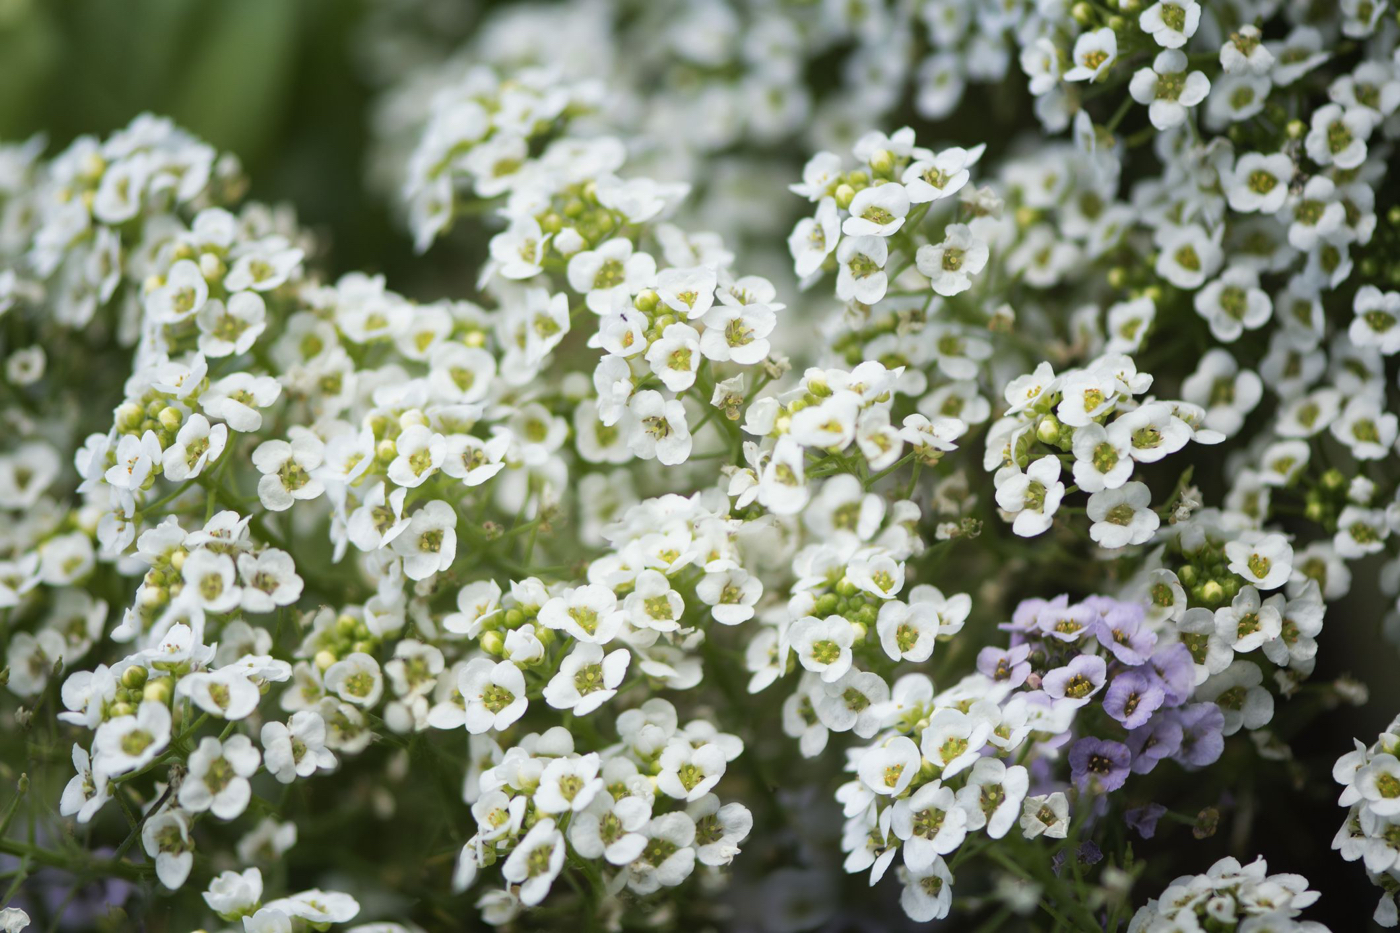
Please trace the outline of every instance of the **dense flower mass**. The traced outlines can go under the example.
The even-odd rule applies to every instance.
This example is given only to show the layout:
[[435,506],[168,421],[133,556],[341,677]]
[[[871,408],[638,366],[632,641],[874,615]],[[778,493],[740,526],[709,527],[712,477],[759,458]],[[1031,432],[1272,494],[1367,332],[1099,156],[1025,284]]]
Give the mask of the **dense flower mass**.
[[[41,138],[0,148],[0,416],[0,625],[9,795],[0,799],[0,927],[8,932],[101,898],[174,928],[284,933],[358,923],[361,933],[439,929],[470,914],[493,926],[753,926],[806,929],[837,921],[847,873],[908,919],[1157,933],[1318,931],[1308,879],[1227,858],[1155,848],[1135,855],[1130,841],[1189,828],[1202,841],[1229,818],[1236,849],[1251,836],[1237,776],[1295,760],[1288,742],[1319,709],[1367,699],[1358,681],[1313,679],[1330,634],[1344,624],[1400,642],[1400,606],[1381,622],[1328,614],[1357,578],[1396,597],[1400,493],[1394,358],[1400,350],[1400,197],[1387,171],[1400,130],[1400,27],[1386,3],[1160,2],[576,2],[495,10],[447,61],[394,63],[395,18],[375,23],[390,83],[376,106],[372,184],[392,198],[417,251],[460,252],[470,271],[434,300],[366,271],[331,275],[326,245],[285,208],[248,200],[240,162],[159,116],[51,148]],[[1395,927],[1400,879],[1400,724],[1336,762],[1347,818],[1333,845],[1383,890],[1375,922]],[[1036,126],[979,113],[969,138],[945,137],[995,87]]]

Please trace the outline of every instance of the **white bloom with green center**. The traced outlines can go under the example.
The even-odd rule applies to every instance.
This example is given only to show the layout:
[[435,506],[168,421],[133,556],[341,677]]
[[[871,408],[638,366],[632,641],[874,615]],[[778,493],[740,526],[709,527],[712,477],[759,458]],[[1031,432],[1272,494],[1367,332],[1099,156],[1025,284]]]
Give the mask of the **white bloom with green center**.
[[524,676],[519,667],[509,661],[495,662],[488,658],[476,658],[460,668],[457,675],[457,688],[466,705],[465,726],[473,734],[504,730],[523,715],[528,705],[527,690]]
[[1214,614],[1216,634],[1237,653],[1248,653],[1279,637],[1282,630],[1282,617],[1276,604],[1262,602],[1259,591],[1253,586],[1243,586],[1229,605],[1218,608]]
[[623,647],[605,654],[599,645],[580,642],[561,663],[559,669],[544,688],[543,697],[548,705],[555,709],[570,710],[577,716],[587,715],[615,696],[630,663],[631,653]]
[[148,856],[155,860],[157,877],[163,886],[171,890],[178,890],[187,879],[193,863],[194,844],[190,834],[190,821],[186,812],[168,805],[147,818],[141,830],[142,845]]
[[1099,29],[1082,33],[1076,38],[1072,54],[1073,67],[1064,73],[1064,80],[1069,82],[1086,81],[1096,81],[1106,73],[1117,59],[1117,38],[1112,28],[1104,27]]
[[788,247],[794,263],[794,270],[799,279],[806,280],[816,277],[828,258],[837,247],[841,237],[839,216],[835,200],[830,197],[823,197],[814,216],[799,220],[788,237]]
[[601,584],[586,584],[579,587],[566,589],[557,596],[550,598],[539,610],[539,620],[543,626],[563,632],[581,642],[597,645],[606,645],[617,636],[627,616],[618,609],[616,596],[610,588]]
[[188,697],[195,706],[211,715],[231,721],[243,720],[254,713],[261,699],[261,690],[244,672],[236,667],[230,667],[211,672],[199,671],[182,677],[176,687],[176,695]]
[[1182,47],[1198,28],[1202,11],[1200,3],[1195,0],[1160,0],[1144,10],[1139,17],[1139,27],[1151,36],[1158,45],[1167,49],[1177,49]]
[[853,732],[860,738],[869,739],[879,731],[882,719],[881,710],[890,698],[889,688],[883,679],[874,673],[852,669],[835,682],[823,685],[822,689],[812,691],[815,714],[824,726],[834,732]]
[[1262,686],[1263,674],[1258,665],[1248,660],[1240,659],[1233,662],[1224,670],[1214,675],[1196,688],[1195,697],[1197,701],[1213,701],[1219,706],[1224,716],[1223,734],[1230,737],[1242,728],[1253,730],[1264,727],[1274,718],[1274,695]]
[[820,676],[824,682],[831,683],[840,679],[851,666],[855,630],[851,623],[839,615],[832,615],[822,619],[810,616],[794,621],[786,632],[787,640],[802,666]]
[[971,288],[972,278],[985,268],[990,253],[986,243],[974,235],[967,224],[953,223],[946,227],[941,243],[921,245],[916,254],[916,265],[920,273],[930,280],[933,292],[946,297],[959,294]]
[[914,871],[906,865],[899,868],[899,876],[903,885],[900,897],[900,905],[908,917],[918,923],[924,923],[946,918],[951,910],[953,891],[953,876],[944,859],[940,856],[933,859],[923,871]]
[[936,857],[950,853],[959,847],[965,839],[968,829],[969,815],[966,809],[958,803],[954,790],[936,779],[919,787],[912,795],[896,800],[893,807],[891,828],[895,836],[904,842],[903,853],[905,865],[912,870],[926,870],[932,865]]
[[1024,838],[1033,839],[1043,835],[1049,838],[1066,838],[1070,821],[1068,801],[1064,793],[1058,791],[1048,795],[1028,796],[1023,803],[1020,822]]
[[224,424],[212,425],[203,414],[196,413],[189,416],[181,426],[173,444],[165,450],[161,460],[166,479],[176,482],[181,482],[198,477],[207,465],[219,459],[225,448],[228,437],[228,426]]
[[856,770],[862,784],[876,795],[897,797],[907,789],[920,770],[920,751],[914,741],[904,736],[895,736],[862,752],[858,761]]
[[246,735],[237,734],[221,742],[218,738],[206,736],[189,756],[188,763],[189,771],[179,788],[178,798],[180,806],[192,812],[208,811],[222,820],[233,820],[245,810],[251,797],[250,779],[257,771],[262,757]]
[[291,429],[291,442],[276,439],[263,442],[252,452],[252,463],[262,476],[258,484],[259,499],[263,506],[272,511],[284,511],[290,508],[294,501],[315,499],[324,492],[324,486],[315,474],[323,461],[324,443],[308,429],[297,426]]
[[1151,493],[1149,487],[1139,482],[1129,482],[1118,488],[1101,490],[1090,495],[1085,510],[1092,523],[1089,532],[1092,539],[1103,548],[1114,549],[1150,542],[1160,524],[1160,519],[1150,506]]
[[1048,530],[1064,496],[1065,487],[1060,478],[1061,471],[1060,462],[1056,457],[1047,455],[1032,462],[1024,472],[1013,464],[1001,468],[994,474],[997,506],[1011,515],[1014,533],[1023,537],[1035,536]]
[[888,248],[885,238],[877,236],[860,236],[841,239],[836,254],[839,265],[836,286],[836,296],[843,301],[853,301],[872,306],[885,296],[889,280],[884,269],[888,258]]
[[274,721],[265,723],[261,728],[260,739],[263,749],[264,762],[269,772],[281,783],[290,784],[298,777],[309,777],[318,770],[332,770],[336,764],[335,754],[325,746],[326,724],[320,713],[313,710],[301,710],[294,713],[286,724]]
[[703,355],[701,351],[700,334],[695,328],[683,323],[674,323],[667,326],[661,337],[653,342],[648,349],[645,357],[652,371],[671,392],[680,393],[694,385],[698,368]]
[[335,694],[343,701],[368,709],[375,707],[383,694],[383,677],[379,663],[374,657],[363,652],[354,652],[326,668],[324,676],[324,686],[327,691]]
[[654,459],[667,466],[679,465],[689,459],[692,447],[692,440],[683,403],[678,399],[668,400],[657,391],[645,390],[632,395],[627,407],[631,417],[627,446],[638,457],[645,460]]
[[533,799],[536,809],[541,812],[552,814],[580,812],[587,808],[604,789],[604,780],[599,776],[600,758],[597,752],[576,756],[556,757],[545,766],[534,794]]
[[1348,330],[1348,337],[1356,347],[1373,347],[1383,355],[1390,356],[1400,351],[1400,292],[1382,292],[1374,286],[1367,284],[1358,288],[1353,304],[1354,316]]
[[686,268],[670,268],[663,270],[657,275],[655,289],[662,303],[678,315],[691,320],[702,318],[713,307],[718,278],[714,267],[710,264]]
[[404,575],[413,580],[423,580],[450,567],[456,555],[456,537],[457,513],[450,504],[441,500],[433,500],[426,503],[412,515],[407,529],[394,539],[391,546],[402,559]]
[[685,812],[677,811],[653,817],[641,831],[647,841],[641,853],[629,866],[627,885],[635,893],[643,895],[653,893],[663,887],[674,887],[690,876],[694,868],[696,851],[694,847],[696,832],[695,821]]
[[849,206],[849,215],[842,224],[842,233],[849,237],[877,236],[889,237],[900,230],[909,211],[911,200],[903,185],[891,181],[861,189],[852,199]]
[[1296,169],[1291,157],[1285,153],[1264,154],[1257,152],[1248,152],[1236,158],[1232,171],[1221,173],[1223,186],[1231,209],[1243,213],[1259,212],[1265,214],[1275,214],[1285,205]]
[[254,913],[262,899],[263,881],[260,870],[255,866],[240,872],[226,869],[212,880],[203,895],[206,905],[223,919],[233,921]]
[[610,794],[597,794],[587,809],[574,814],[569,825],[569,841],[577,853],[587,859],[605,859],[610,865],[621,866],[629,864],[639,858],[649,839],[641,832],[652,817],[651,801],[638,796],[628,795],[614,801]]
[[1285,584],[1291,576],[1294,558],[1293,548],[1282,534],[1246,531],[1225,545],[1225,553],[1230,570],[1263,590],[1277,589]]

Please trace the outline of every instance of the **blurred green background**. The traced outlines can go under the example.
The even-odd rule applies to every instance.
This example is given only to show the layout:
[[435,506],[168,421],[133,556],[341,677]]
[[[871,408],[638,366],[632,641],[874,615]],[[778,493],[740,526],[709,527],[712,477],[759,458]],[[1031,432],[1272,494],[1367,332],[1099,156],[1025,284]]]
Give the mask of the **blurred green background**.
[[[412,292],[414,282],[428,278],[409,267],[419,264],[406,237],[362,179],[370,102],[375,91],[365,36],[371,30],[410,23],[423,4],[358,0],[0,0],[0,138],[11,142],[42,131],[55,152],[81,133],[107,134],[143,111],[167,115],[220,149],[238,154],[254,184],[250,195],[264,201],[293,203],[303,221],[326,239],[328,269],[382,271],[406,280],[400,286]],[[437,20],[411,32],[419,41],[442,47],[422,49],[426,55],[452,47],[485,6],[465,1],[454,6],[450,25]]]

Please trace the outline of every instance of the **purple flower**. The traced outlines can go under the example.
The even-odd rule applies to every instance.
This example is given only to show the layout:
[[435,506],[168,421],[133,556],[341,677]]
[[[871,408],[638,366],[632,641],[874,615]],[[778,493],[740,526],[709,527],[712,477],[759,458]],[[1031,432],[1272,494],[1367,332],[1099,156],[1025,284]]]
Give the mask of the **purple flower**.
[[977,669],[984,675],[1013,689],[1022,685],[1031,671],[1031,666],[1027,661],[1030,651],[1029,645],[1022,644],[1005,651],[992,647],[983,648],[979,653],[977,661]]
[[1037,616],[1037,627],[1048,637],[1067,642],[1076,642],[1083,636],[1089,634],[1091,626],[1097,621],[1099,614],[1095,609],[1083,604],[1067,605],[1067,597],[1059,597],[1041,609]]
[[1156,634],[1144,626],[1142,609],[1134,604],[1117,603],[1095,622],[1092,631],[1096,640],[1125,665],[1136,666],[1143,664],[1151,653],[1157,639]]
[[1151,772],[1161,760],[1175,755],[1181,746],[1183,731],[1176,715],[1157,715],[1148,723],[1133,730],[1128,736],[1128,745],[1133,755],[1132,770],[1136,773],[1145,774]]
[[1135,729],[1148,721],[1156,710],[1162,706],[1166,694],[1156,677],[1136,670],[1130,670],[1115,676],[1102,701],[1105,711],[1128,729]]
[[1180,747],[1174,757],[1184,766],[1195,768],[1206,766],[1218,760],[1223,751],[1224,743],[1223,734],[1224,716],[1219,706],[1214,703],[1197,703],[1182,707],[1172,712],[1183,731]]
[[1107,792],[1115,790],[1122,786],[1129,772],[1131,753],[1127,746],[1117,742],[1089,737],[1078,739],[1069,752],[1072,779],[1081,789]]
[[1076,707],[1086,705],[1093,695],[1101,689],[1106,679],[1107,665],[1102,658],[1090,655],[1079,655],[1064,666],[1049,671],[1043,678],[1041,687],[1047,695]]
[[1145,840],[1153,838],[1159,818],[1167,812],[1167,807],[1157,803],[1150,803],[1142,807],[1128,810],[1124,816],[1126,823],[1133,829]]
[[1164,705],[1168,707],[1178,707],[1189,699],[1195,688],[1195,664],[1189,649],[1180,642],[1158,646],[1150,658],[1150,664],[1162,684],[1165,695]]
[[[1013,612],[1011,623],[1001,623],[998,627],[1004,631],[1027,633],[1036,629],[1039,615],[1042,610],[1054,604],[1043,599],[1034,598],[1021,601]],[[1067,596],[1062,596],[1056,600],[1062,605],[1067,602]]]
[[[1088,867],[1096,864],[1104,858],[1101,848],[1095,843],[1091,841],[1086,841],[1075,847],[1076,858],[1080,865]],[[1052,870],[1055,875],[1059,876],[1068,853],[1067,849],[1061,848],[1052,858]]]

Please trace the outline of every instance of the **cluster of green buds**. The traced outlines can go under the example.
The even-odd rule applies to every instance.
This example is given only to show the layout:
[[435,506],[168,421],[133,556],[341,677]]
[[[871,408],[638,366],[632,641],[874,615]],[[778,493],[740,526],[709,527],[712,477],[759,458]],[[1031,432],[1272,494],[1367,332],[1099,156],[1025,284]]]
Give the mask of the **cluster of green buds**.
[[341,659],[353,653],[373,655],[380,645],[380,639],[371,632],[365,620],[348,613],[340,614],[333,624],[320,630],[315,637],[313,662],[319,670],[324,671]]
[[1246,582],[1227,567],[1229,562],[1224,551],[1224,542],[1208,537],[1204,543],[1193,551],[1182,551],[1183,564],[1175,569],[1179,580],[1187,592],[1190,605],[1213,609],[1230,603]]
[[165,671],[161,676],[152,676],[144,666],[129,666],[122,674],[112,700],[104,704],[103,713],[104,720],[120,716],[133,715],[142,702],[149,701],[168,705],[173,695],[175,682],[178,676],[185,672],[180,665],[158,661],[156,668]]

